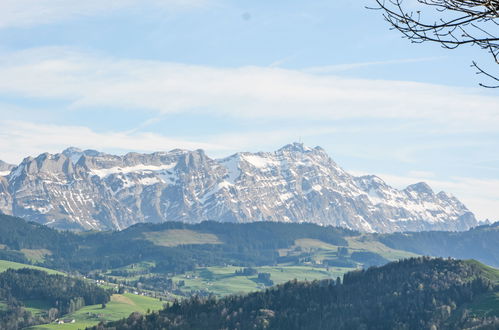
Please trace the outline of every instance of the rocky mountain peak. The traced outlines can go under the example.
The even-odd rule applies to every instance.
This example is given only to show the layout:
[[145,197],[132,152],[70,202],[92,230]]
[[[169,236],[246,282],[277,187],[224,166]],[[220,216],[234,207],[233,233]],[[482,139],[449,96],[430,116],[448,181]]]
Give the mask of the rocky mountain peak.
[[345,227],[368,232],[388,232],[410,230],[465,230],[477,224],[473,214],[458,200],[443,193],[435,194],[427,184],[419,183],[402,190],[394,189],[374,175],[356,177],[342,170],[321,147],[310,148],[300,143],[292,143],[272,152],[241,152],[222,159],[212,159],[202,150],[189,151],[177,149],[167,152],[157,152],[150,154],[134,153],[118,156],[94,151],[69,148],[58,154],[43,154],[35,158],[25,158],[2,183],[2,192],[0,196],[0,211],[61,228],[122,229],[138,222],[152,222],[173,221],[198,222],[205,220],[232,222],[268,221],[307,222]]
[[421,182],[411,185],[409,185],[405,190],[409,192],[415,192],[420,194],[433,195],[434,195],[434,193],[432,189],[427,183],[423,182]]
[[386,184],[382,179],[375,175],[366,175],[362,176],[356,177],[354,179],[359,186],[364,190],[375,189],[386,186]]
[[454,196],[450,194],[443,191],[441,191],[436,195],[440,198],[446,200],[448,200],[452,199],[457,200]]
[[100,155],[101,153],[95,150],[90,149],[84,150],[74,147],[70,147],[61,152],[65,157],[69,158],[73,164],[76,164],[83,156],[96,157]]
[[9,173],[15,166],[16,165],[9,164],[1,160],[0,161],[0,172],[4,174],[5,175]]
[[73,164],[76,164],[84,153],[81,149],[73,147],[70,147],[66,149],[61,153],[66,157],[69,158]]
[[329,158],[329,157],[323,148],[317,146],[313,148],[306,146],[303,143],[296,142],[286,145],[274,152],[274,154],[279,155],[293,155],[298,156],[296,155],[303,156],[301,155],[312,156],[312,155],[319,156]]
[[1,160],[0,161],[0,170],[5,170],[12,169],[15,165],[10,164],[5,162]]
[[63,154],[69,157],[70,156],[73,154],[79,154],[83,153],[83,150],[79,148],[75,147],[69,147],[62,151],[62,155]]
[[290,144],[288,144],[279,149],[278,152],[288,151],[289,152],[297,152],[302,153],[310,151],[313,149],[306,146],[302,143],[298,142],[294,142]]

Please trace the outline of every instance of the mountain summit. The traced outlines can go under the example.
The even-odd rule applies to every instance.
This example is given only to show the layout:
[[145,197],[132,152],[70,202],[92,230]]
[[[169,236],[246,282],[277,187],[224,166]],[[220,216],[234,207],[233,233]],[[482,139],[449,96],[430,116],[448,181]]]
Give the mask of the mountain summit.
[[14,167],[16,166],[7,163],[1,160],[0,161],[0,172],[4,173],[5,172],[9,171]]
[[459,200],[442,192],[436,194],[425,182],[412,185],[403,190],[394,189],[376,176],[353,176],[342,169],[320,147],[310,148],[295,142],[274,152],[238,153],[224,159],[211,159],[201,150],[191,151],[175,149],[169,152],[158,152],[150,154],[130,153],[123,156],[110,155],[92,150],[67,149],[59,154],[42,154],[35,158],[28,157],[0,178],[0,211],[59,228],[82,229],[122,229],[139,222],[182,221],[192,223],[208,220],[227,222],[275,221],[292,222],[307,222],[345,227],[366,232],[382,232],[436,230],[466,230],[478,224],[474,216]]

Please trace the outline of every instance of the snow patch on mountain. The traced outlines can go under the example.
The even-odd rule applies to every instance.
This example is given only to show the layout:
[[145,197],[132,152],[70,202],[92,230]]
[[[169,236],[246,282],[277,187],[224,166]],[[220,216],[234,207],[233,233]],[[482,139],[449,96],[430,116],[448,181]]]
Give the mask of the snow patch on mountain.
[[243,157],[241,158],[246,161],[251,164],[251,165],[260,169],[262,169],[274,166],[274,167],[280,165],[280,163],[279,162],[274,160],[267,157],[263,157],[258,155],[247,155],[249,154],[241,156]]
[[99,176],[101,178],[105,178],[111,175],[118,174],[125,174],[134,173],[142,175],[165,170],[170,170],[175,167],[176,163],[171,164],[161,165],[156,166],[154,165],[139,165],[127,167],[118,167],[98,169],[91,169],[90,174]]
[[149,154],[130,153],[123,156],[110,155],[93,150],[67,149],[59,154],[42,154],[35,158],[28,157],[16,167],[11,167],[4,180],[0,180],[0,211],[59,228],[122,229],[138,222],[154,222],[173,221],[196,222],[207,220],[230,222],[268,221],[309,222],[325,225],[341,226],[366,232],[418,231],[423,230],[466,230],[478,224],[473,214],[456,198],[443,192],[436,194],[427,184],[419,183],[402,190],[395,189],[376,176],[353,176],[342,169],[320,147],[310,148],[297,142],[285,146],[274,152],[240,153],[221,159],[210,159],[202,150],[188,151],[179,149]]

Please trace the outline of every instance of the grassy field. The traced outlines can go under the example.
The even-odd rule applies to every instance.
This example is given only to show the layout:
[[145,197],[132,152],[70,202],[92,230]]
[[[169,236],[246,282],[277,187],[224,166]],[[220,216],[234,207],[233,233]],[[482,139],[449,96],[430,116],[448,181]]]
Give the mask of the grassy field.
[[[64,324],[62,325],[52,324],[37,326],[31,329],[81,329],[98,324],[101,320],[106,321],[117,320],[126,317],[134,312],[139,312],[144,313],[148,310],[160,310],[163,306],[163,302],[153,298],[131,294],[126,294],[122,295],[113,295],[111,300],[103,310],[100,305],[87,306],[74,313],[64,316],[63,319],[75,319],[77,323],[71,324]],[[8,261],[0,260],[0,272],[10,269],[31,268],[48,272],[50,274],[59,274],[64,275],[64,273],[45,268]],[[51,307],[42,301],[31,300],[25,302],[26,309],[35,314],[39,314]],[[5,305],[0,301],[0,310]]]
[[205,244],[223,244],[216,235],[208,233],[202,233],[190,230],[172,229],[173,230],[168,230],[156,232],[147,232],[143,233],[144,237],[154,243],[155,245],[162,246],[172,247],[182,245]]
[[30,262],[34,262],[35,263],[39,262],[41,263],[45,261],[45,256],[50,255],[53,253],[49,250],[45,249],[21,249],[21,251],[26,257]]
[[[186,285],[180,289],[185,292],[204,290],[220,296],[233,294],[246,293],[263,289],[266,287],[257,281],[257,275],[249,276],[239,276],[234,273],[242,267],[226,266],[228,267],[213,267],[201,268],[196,271],[177,276],[173,278],[174,282],[184,281]],[[336,279],[336,278],[353,269],[349,268],[332,267],[328,269],[309,266],[267,266],[265,267],[254,267],[260,273],[270,273],[272,281],[276,284],[280,284],[293,279],[302,280],[318,280],[330,278]]]
[[410,252],[399,250],[392,249],[380,242],[375,240],[371,237],[367,236],[357,236],[355,237],[346,237],[348,244],[348,248],[353,251],[367,251],[376,253],[380,255],[389,261],[393,261],[401,259],[414,257],[418,257],[419,255]]
[[30,311],[32,314],[36,315],[45,313],[48,310],[52,307],[50,304],[45,301],[41,300],[25,300],[23,302],[26,308],[26,310]]
[[[281,249],[278,251],[280,256],[290,256],[303,254],[303,252],[312,254],[312,259],[320,264],[325,259],[336,259],[339,246],[334,245],[315,239],[303,238],[305,239],[299,239],[294,242],[294,245],[286,249]],[[345,237],[348,243],[347,247],[350,253],[355,252],[372,252],[380,255],[390,261],[413,257],[417,257],[419,255],[405,251],[392,249],[368,236],[357,236],[355,237]]]
[[[333,245],[316,239],[304,238],[295,241],[293,246],[278,251],[280,256],[302,256],[306,254],[310,256],[311,261],[299,266],[287,265],[260,267],[255,267],[259,273],[270,273],[273,284],[279,284],[293,279],[302,280],[317,280],[340,277],[345,273],[354,269],[356,267],[324,267],[319,265],[324,259],[333,260],[338,259],[338,250],[340,246]],[[236,276],[235,271],[242,268],[230,266],[226,267],[211,267],[201,268],[195,271],[173,277],[175,283],[182,281],[186,284],[179,289],[188,294],[194,291],[210,292],[220,296],[232,294],[245,293],[263,289],[266,287],[257,281],[257,275],[249,276]],[[367,251],[377,253],[390,261],[417,256],[413,253],[392,249],[366,236],[348,237],[348,252]],[[352,265],[362,266],[358,262]]]
[[[141,276],[148,276],[152,274],[152,270],[155,266],[155,262],[139,262],[141,263],[136,263],[121,267],[110,270],[105,274],[112,278],[117,280],[128,281],[138,280]],[[112,275],[123,270],[128,275]]]
[[294,245],[286,249],[282,249],[278,250],[280,256],[284,256],[291,255],[304,252],[312,252],[323,251],[332,252],[336,253],[338,249],[338,246],[332,245],[316,239],[303,238],[305,239],[301,239],[295,240]]
[[162,309],[164,303],[154,298],[131,294],[126,294],[120,295],[116,294],[112,296],[111,300],[103,310],[101,305],[97,305],[87,306],[71,314],[64,316],[63,319],[74,319],[76,323],[70,324],[49,324],[33,327],[30,329],[67,329],[72,330],[83,329],[97,324],[101,321],[112,321],[121,319],[127,317],[134,312],[146,313],[148,310],[152,311]]
[[479,298],[470,305],[470,310],[475,314],[479,316],[492,316],[499,317],[499,292],[487,294]]
[[478,261],[470,259],[471,260],[466,260],[467,263],[476,265],[477,266],[482,270],[486,278],[492,282],[499,285],[499,269],[494,268],[486,265]]
[[303,251],[307,251],[307,252],[318,249],[329,250],[337,250],[337,246],[329,244],[319,240],[315,239],[310,239],[307,238],[303,239],[299,239],[295,241],[295,246],[299,246]]
[[[496,288],[496,292],[486,294],[475,299],[473,303],[469,307],[472,312],[473,313],[479,316],[492,316],[499,317],[499,293]],[[489,266],[483,264],[475,260],[466,260],[467,263],[476,265],[482,270],[486,278],[496,285],[499,285],[499,269],[493,268]]]
[[36,266],[18,263],[9,261],[1,260],[0,261],[0,272],[4,272],[8,269],[13,269],[30,268],[45,271],[50,274],[56,274],[65,275],[64,273],[60,272],[50,269]]

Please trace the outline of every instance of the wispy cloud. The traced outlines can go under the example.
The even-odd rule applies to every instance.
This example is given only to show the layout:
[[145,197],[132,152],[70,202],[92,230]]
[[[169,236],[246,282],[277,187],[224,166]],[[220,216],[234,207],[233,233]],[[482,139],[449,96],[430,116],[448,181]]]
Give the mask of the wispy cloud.
[[199,148],[216,151],[227,150],[223,145],[209,143],[202,141],[179,139],[151,133],[139,133],[114,131],[102,132],[97,132],[87,127],[82,126],[50,125],[42,125],[37,123],[18,121],[0,121],[0,144],[2,148],[1,160],[18,163],[21,156],[35,156],[43,152],[57,153],[70,146],[108,151],[122,152],[137,151],[148,152],[169,150],[179,148],[194,150]]
[[487,130],[496,131],[499,126],[499,97],[481,95],[476,89],[455,88],[411,82],[358,79],[350,79],[327,75],[316,75],[293,70],[259,67],[220,68],[154,61],[126,60],[77,52],[62,48],[37,49],[5,55],[0,66],[0,92],[23,97],[67,101],[72,108],[105,107],[140,110],[160,114],[201,112],[208,114],[246,118],[328,119],[373,118],[421,120],[437,124],[443,129]]
[[335,73],[368,67],[377,66],[384,66],[401,64],[416,63],[436,61],[444,59],[444,57],[426,57],[424,58],[418,58],[404,59],[381,61],[361,62],[353,63],[339,64],[326,66],[312,67],[304,69],[303,71],[308,73],[319,74],[326,74]]
[[294,129],[253,130],[241,132],[225,132],[197,137],[182,138],[148,132],[142,132],[136,129],[123,131],[110,131],[98,132],[85,126],[40,124],[32,121],[10,120],[0,120],[0,159],[13,163],[17,163],[27,156],[35,156],[45,152],[57,153],[69,146],[73,146],[85,149],[94,149],[111,152],[121,152],[137,151],[146,152],[165,151],[177,148],[182,148],[190,150],[203,149],[208,152],[211,157],[218,158],[225,157],[233,153],[241,151],[270,151],[301,138],[346,131],[346,130],[333,127],[318,127],[298,130]]
[[47,24],[76,18],[80,17],[91,16],[114,11],[139,5],[149,5],[158,7],[177,8],[199,6],[205,4],[209,0],[2,0],[0,3],[0,28],[33,26],[43,24]]

